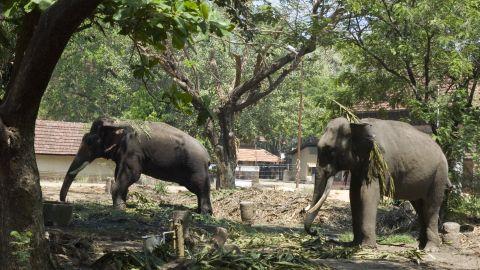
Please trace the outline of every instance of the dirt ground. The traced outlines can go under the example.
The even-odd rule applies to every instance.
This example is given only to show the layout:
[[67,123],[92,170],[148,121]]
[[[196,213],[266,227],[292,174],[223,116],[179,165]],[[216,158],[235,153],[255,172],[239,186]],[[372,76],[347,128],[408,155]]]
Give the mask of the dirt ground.
[[[168,230],[168,220],[173,210],[182,209],[196,209],[196,196],[176,186],[169,186],[166,193],[156,192],[153,186],[134,185],[130,188],[128,208],[125,213],[113,210],[110,195],[105,193],[105,184],[73,183],[67,198],[74,206],[73,222],[67,227],[46,226],[49,237],[60,244],[52,246],[52,250],[63,269],[89,269],[89,265],[105,253],[110,251],[130,249],[141,249],[143,244],[142,236],[153,234]],[[250,201],[255,203],[257,208],[253,229],[264,236],[260,241],[275,248],[282,241],[301,242],[310,237],[303,232],[301,211],[309,202],[312,192],[308,187],[296,192],[276,187],[265,187],[258,189],[246,188],[211,192],[215,221],[229,228],[233,226],[242,226],[239,207],[240,201]],[[438,252],[426,253],[415,251],[416,243],[410,240],[402,242],[380,241],[376,249],[358,251],[347,258],[343,256],[321,256],[316,260],[320,268],[343,269],[480,269],[480,224],[473,224],[473,231],[461,233],[457,242],[442,245]],[[348,240],[351,220],[348,199],[348,191],[333,190],[316,220],[316,225],[330,244]],[[408,234],[411,240],[416,234],[412,215],[405,214],[397,207],[382,205],[379,210],[378,223],[379,239],[387,239],[397,233]],[[42,190],[45,200],[58,200],[61,182],[42,182]],[[242,236],[232,230],[229,234],[229,241],[241,248],[255,247],[255,239]],[[152,204],[162,210],[156,211],[140,211]],[[203,217],[198,215],[194,219],[203,222]],[[390,254],[401,254],[398,256],[390,256]]]

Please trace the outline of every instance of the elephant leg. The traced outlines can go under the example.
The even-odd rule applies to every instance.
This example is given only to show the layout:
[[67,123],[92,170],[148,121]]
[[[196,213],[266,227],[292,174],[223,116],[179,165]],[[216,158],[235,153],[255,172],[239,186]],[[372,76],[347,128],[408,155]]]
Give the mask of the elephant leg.
[[419,244],[419,248],[422,249],[424,248],[427,242],[426,231],[426,227],[423,209],[423,200],[419,199],[420,200],[412,200],[410,201],[416,212],[418,217],[419,229],[419,238],[418,236]]
[[377,210],[380,199],[380,190],[379,181],[375,179],[376,180],[371,180],[369,184],[363,182],[360,191],[360,228],[362,237],[361,244],[363,246],[376,247],[376,226]]
[[112,198],[114,207],[118,209],[125,209],[128,191],[129,186],[138,181],[141,175],[140,171],[137,166],[132,166],[127,163],[122,162],[120,166],[116,169],[117,173],[115,178],[115,182],[112,187]]
[[436,194],[432,195],[430,199],[424,201],[423,208],[424,220],[426,227],[426,239],[427,241],[424,249],[428,251],[437,251],[441,243],[438,232],[438,228],[439,212],[442,204],[443,198],[443,194],[444,190],[435,190],[438,188],[434,188],[431,192]]
[[376,217],[378,204],[380,200],[380,195],[379,184],[377,180],[372,180],[368,185],[361,175],[358,174],[353,171],[351,176],[350,195],[350,202],[352,214],[352,225],[354,237],[353,242],[354,245],[361,245],[374,247],[376,244]]
[[437,251],[441,243],[438,233],[438,226],[439,212],[441,204],[438,204],[434,202],[426,202],[423,206],[423,210],[425,219],[426,229],[426,235],[427,241],[424,249],[428,251]]
[[352,218],[353,240],[353,245],[359,245],[362,243],[363,237],[361,229],[361,209],[360,204],[361,206],[360,193],[360,186],[357,186],[351,185],[349,192]]
[[427,251],[437,251],[441,243],[438,232],[438,225],[440,209],[443,203],[445,192],[446,187],[448,182],[448,172],[446,167],[439,167],[436,173],[435,178],[426,200],[424,200],[423,209],[424,216],[424,220],[426,227],[426,236],[427,240],[426,244],[424,248]]
[[196,173],[191,176],[191,182],[186,186],[188,190],[197,195],[197,213],[212,215],[213,213],[210,198],[210,183],[209,179],[208,174],[201,172],[203,173]]

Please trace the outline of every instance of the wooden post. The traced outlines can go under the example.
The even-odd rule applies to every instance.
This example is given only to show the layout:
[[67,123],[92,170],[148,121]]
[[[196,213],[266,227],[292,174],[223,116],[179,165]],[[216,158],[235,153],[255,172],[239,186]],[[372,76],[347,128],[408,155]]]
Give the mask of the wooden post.
[[240,202],[240,208],[241,218],[244,223],[250,225],[252,225],[254,221],[255,215],[255,204],[252,202],[247,201],[244,201]]
[[110,177],[108,178],[107,179],[105,183],[105,194],[111,194],[111,187],[113,183],[113,181]]
[[189,211],[173,211],[172,216],[172,225],[174,232],[174,249],[176,250],[178,258],[185,258],[185,239],[188,238],[189,232],[189,227],[191,220],[191,216]]
[[299,92],[300,96],[298,115],[298,127],[297,148],[297,153],[296,172],[295,180],[296,182],[296,187],[298,190],[300,181],[301,156],[302,132],[302,122],[303,100],[303,64],[302,62],[301,73],[301,77],[300,75],[301,80]]
[[182,258],[181,259],[185,257],[184,237],[183,230],[182,222],[179,220],[175,221],[174,221],[175,241],[176,246],[177,250],[177,254],[178,258]]

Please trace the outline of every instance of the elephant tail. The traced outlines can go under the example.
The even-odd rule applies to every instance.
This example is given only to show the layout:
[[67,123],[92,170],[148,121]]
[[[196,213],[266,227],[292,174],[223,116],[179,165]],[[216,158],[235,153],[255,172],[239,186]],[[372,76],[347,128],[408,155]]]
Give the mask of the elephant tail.
[[450,195],[454,188],[454,187],[449,178],[447,178],[446,186],[445,188],[444,195],[444,199],[440,208],[439,213],[439,225],[440,227],[443,223],[448,210],[448,202]]
[[447,176],[446,189],[447,192],[452,190],[453,189],[453,185],[448,177]]

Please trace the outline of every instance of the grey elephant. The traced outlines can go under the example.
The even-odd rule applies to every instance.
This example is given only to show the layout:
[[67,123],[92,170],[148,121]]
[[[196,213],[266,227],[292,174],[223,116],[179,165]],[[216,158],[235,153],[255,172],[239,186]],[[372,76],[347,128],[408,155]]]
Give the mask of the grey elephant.
[[208,171],[209,161],[209,156],[206,150],[197,140],[180,130],[164,123],[148,123],[140,124],[135,128],[125,122],[118,122],[110,118],[99,118],[93,122],[90,131],[84,135],[79,149],[65,177],[60,193],[60,200],[65,201],[69,189],[77,174],[91,162],[100,157],[112,160],[116,163],[115,174],[115,181],[112,187],[112,197],[114,206],[121,209],[125,207],[129,186],[139,180],[141,174],[177,183],[185,187],[197,196],[198,205],[197,212],[205,214],[212,214],[212,208],[210,198],[210,184]]
[[[318,142],[318,156],[313,199],[310,205],[305,208],[304,229],[311,234],[316,234],[311,228],[312,223],[329,193],[335,173],[342,171],[349,171],[351,175],[350,190],[350,202],[352,215],[353,241],[354,245],[376,246],[376,221],[377,209],[380,199],[380,185],[378,179],[368,179],[369,156],[376,141],[387,165],[394,183],[394,199],[410,200],[417,213],[420,226],[419,245],[420,249],[435,250],[440,243],[438,232],[438,225],[439,211],[442,204],[446,188],[451,186],[448,176],[448,168],[447,161],[441,149],[430,136],[403,122],[367,118],[361,120],[359,124],[350,123],[344,118],[336,118],[328,123],[326,130]],[[386,186],[388,191],[390,179],[387,174]]]

